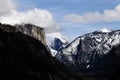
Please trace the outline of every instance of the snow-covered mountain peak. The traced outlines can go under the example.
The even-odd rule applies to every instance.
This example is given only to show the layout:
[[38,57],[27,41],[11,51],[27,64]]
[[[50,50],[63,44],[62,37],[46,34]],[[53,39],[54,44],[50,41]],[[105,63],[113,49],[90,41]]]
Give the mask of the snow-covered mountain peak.
[[120,30],[113,30],[103,29],[98,31],[97,31],[83,35],[77,38],[65,47],[61,49],[57,55],[56,56],[57,59],[61,62],[69,66],[72,65],[77,66],[74,68],[84,69],[88,68],[86,69],[92,68],[97,66],[98,67],[97,65],[99,65],[99,61],[101,62],[104,57],[106,57],[106,55],[109,55],[110,50],[111,52],[112,47],[120,44]]
[[63,43],[69,42],[68,41],[65,37],[57,36],[56,35],[55,39],[58,39]]
[[66,39],[63,37],[58,36],[56,37],[55,37],[53,41],[50,46],[51,46],[51,48],[57,51],[59,51],[67,45],[68,43],[67,39]]
[[102,29],[97,31],[97,32],[101,32],[106,33],[111,32],[111,30],[104,28]]

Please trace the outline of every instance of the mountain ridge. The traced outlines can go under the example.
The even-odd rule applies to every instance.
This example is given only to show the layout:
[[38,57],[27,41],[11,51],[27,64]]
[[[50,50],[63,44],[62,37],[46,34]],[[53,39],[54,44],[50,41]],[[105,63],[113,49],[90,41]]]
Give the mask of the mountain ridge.
[[[120,44],[120,30],[113,30],[110,32],[99,32],[97,31],[83,35],[78,37],[69,44],[62,50],[59,52],[58,52],[59,54],[55,57],[63,63],[69,66],[74,66],[75,68],[87,70],[88,69],[92,69],[97,68],[95,69],[99,68],[98,69],[101,67],[97,66],[98,65],[96,61],[98,61],[102,59],[102,58],[106,56],[104,55],[109,55],[109,53],[114,45],[115,46],[116,46]],[[104,63],[103,66],[105,65]],[[102,67],[101,68],[102,70]]]

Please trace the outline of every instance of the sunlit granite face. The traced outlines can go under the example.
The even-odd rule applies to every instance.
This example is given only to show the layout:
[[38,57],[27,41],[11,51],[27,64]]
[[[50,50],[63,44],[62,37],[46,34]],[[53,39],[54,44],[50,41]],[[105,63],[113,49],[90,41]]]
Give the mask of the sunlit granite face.
[[42,28],[34,25],[28,24],[24,24],[20,25],[15,25],[19,30],[25,34],[26,34],[35,38],[40,41],[45,45],[46,45],[46,43],[45,30]]

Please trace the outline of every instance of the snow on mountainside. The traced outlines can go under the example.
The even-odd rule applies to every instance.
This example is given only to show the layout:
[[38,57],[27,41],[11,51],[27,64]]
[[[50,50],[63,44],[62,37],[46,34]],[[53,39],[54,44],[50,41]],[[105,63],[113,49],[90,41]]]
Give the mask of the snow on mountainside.
[[100,32],[105,32],[103,33],[111,32],[111,30],[105,28],[97,31]]
[[50,51],[52,56],[55,57],[57,54],[59,52],[49,47]]
[[55,38],[59,39],[62,43],[68,43],[68,40],[64,37],[56,36]]
[[[102,62],[103,58],[107,55],[109,55],[109,53],[113,46],[115,46],[119,44],[120,44],[120,30],[113,31],[111,30],[104,29],[102,30],[97,31],[87,34],[86,34],[77,38],[69,44],[57,54],[56,58],[62,62],[63,63],[69,66],[74,64],[75,68],[83,69],[94,68],[103,68],[100,66],[105,65],[105,61]],[[99,63],[100,62],[102,63]]]
[[[60,34],[59,35],[54,35],[54,36],[52,36],[52,38],[50,36],[51,40],[50,41],[48,41],[50,43],[48,44],[49,50],[51,51],[51,54],[54,57],[58,54],[59,51],[61,51],[68,44],[68,39]],[[48,37],[49,37],[49,36]]]

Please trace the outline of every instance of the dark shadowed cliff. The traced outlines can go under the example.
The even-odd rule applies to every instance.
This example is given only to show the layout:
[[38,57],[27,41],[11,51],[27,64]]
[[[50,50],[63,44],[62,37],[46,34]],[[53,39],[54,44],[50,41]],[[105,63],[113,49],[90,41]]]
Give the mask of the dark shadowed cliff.
[[40,41],[33,38],[20,32],[19,31],[19,30],[14,27],[10,26],[11,25],[6,25],[0,24],[0,80],[78,80],[72,78],[76,78],[69,74],[70,73],[66,66],[65,66],[58,61],[50,55],[46,48]]
[[108,69],[107,67],[107,72],[106,73],[109,78],[109,80],[120,80],[120,45],[116,46],[114,46],[110,53],[111,55],[111,57],[109,63],[110,65]]

